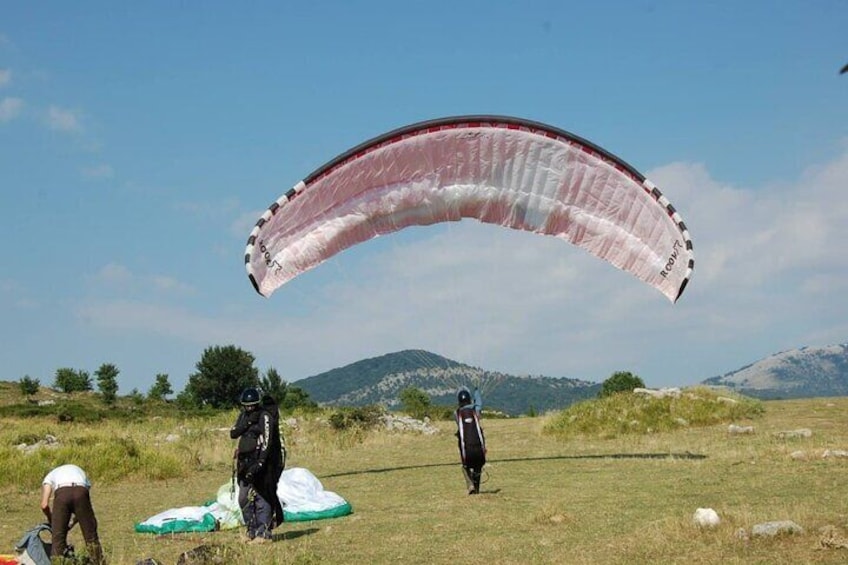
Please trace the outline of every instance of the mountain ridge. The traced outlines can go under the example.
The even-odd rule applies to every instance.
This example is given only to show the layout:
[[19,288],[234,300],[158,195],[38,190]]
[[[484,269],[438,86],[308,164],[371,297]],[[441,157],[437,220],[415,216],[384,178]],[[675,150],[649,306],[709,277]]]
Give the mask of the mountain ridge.
[[744,394],[762,399],[783,398],[802,398],[822,396],[848,396],[848,343],[819,346],[808,346],[782,351],[723,375],[706,379],[703,384],[714,386],[723,386]]
[[[578,401],[596,397],[603,384],[573,378],[511,374],[474,367],[425,350],[409,349],[361,360],[295,382],[317,402],[327,406],[359,406],[381,404],[391,409],[400,407],[399,395],[404,388],[415,387],[427,394],[435,405],[453,405],[459,386],[478,386],[483,394],[486,406],[513,415],[562,409]],[[727,373],[705,379],[698,384],[725,387],[745,395],[760,399],[801,398],[821,396],[848,396],[848,343],[817,347],[808,346],[779,352]]]
[[361,406],[371,404],[381,404],[389,408],[400,407],[399,393],[406,388],[415,387],[426,393],[434,404],[451,405],[455,404],[456,392],[461,386],[478,387],[483,394],[486,406],[513,415],[534,411],[539,412],[563,407],[579,400],[595,397],[601,385],[577,379],[524,375],[518,376],[467,365],[424,350],[411,349],[362,360],[296,382],[297,386],[303,389],[319,404],[331,406]]

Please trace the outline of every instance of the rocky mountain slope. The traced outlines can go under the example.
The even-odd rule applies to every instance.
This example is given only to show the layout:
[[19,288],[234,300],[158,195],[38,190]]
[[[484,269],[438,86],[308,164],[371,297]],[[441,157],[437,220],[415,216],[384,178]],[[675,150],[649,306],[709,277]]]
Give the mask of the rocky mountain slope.
[[516,415],[564,408],[576,401],[597,396],[600,384],[574,379],[524,375],[512,375],[469,366],[423,350],[406,350],[364,360],[311,377],[297,381],[296,385],[309,393],[311,398],[320,404],[334,406],[360,406],[372,404],[381,404],[390,408],[399,408],[399,393],[408,387],[415,387],[426,393],[434,404],[451,406],[455,404],[457,390],[462,386],[470,388],[478,387],[483,394],[485,407]]
[[[512,375],[471,366],[422,350],[406,350],[360,361],[295,382],[316,401],[328,406],[359,406],[381,404],[389,408],[400,407],[399,393],[406,388],[415,387],[427,393],[434,405],[453,405],[458,387],[479,387],[483,394],[486,407],[514,415],[562,409],[577,401],[596,397],[602,384],[577,379],[524,375]],[[745,395],[763,399],[848,396],[848,343],[821,347],[805,347],[778,353],[731,372],[702,381],[703,385],[727,387]]]
[[704,384],[716,386],[725,386],[744,394],[762,399],[777,398],[798,398],[828,396],[848,396],[848,343],[819,347],[804,347],[778,353],[731,372],[705,380]]

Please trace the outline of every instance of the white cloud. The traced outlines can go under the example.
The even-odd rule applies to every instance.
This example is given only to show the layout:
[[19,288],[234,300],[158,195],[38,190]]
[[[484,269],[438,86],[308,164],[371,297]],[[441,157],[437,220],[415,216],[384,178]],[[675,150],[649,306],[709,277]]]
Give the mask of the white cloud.
[[94,301],[79,307],[76,312],[78,317],[93,325],[110,331],[121,330],[136,332],[140,331],[197,344],[227,343],[231,338],[229,329],[218,320],[205,317],[177,307],[172,307],[129,300]]
[[194,288],[190,285],[168,276],[155,275],[148,278],[153,287],[158,290],[170,292],[190,293],[194,293]]
[[239,201],[235,198],[229,198],[224,200],[214,201],[201,199],[190,201],[183,201],[175,204],[175,208],[190,215],[203,218],[220,218],[224,216],[229,215],[239,208]]
[[4,97],[0,102],[0,122],[4,122],[9,121],[17,117],[21,112],[24,106],[24,102],[22,99],[13,97]]
[[[836,268],[845,271],[846,261],[841,243],[848,237],[848,157],[847,150],[840,157],[825,166],[808,169],[797,182],[790,185],[757,189],[742,189],[719,184],[709,178],[701,165],[674,164],[653,171],[651,175],[671,192],[670,197],[684,216],[695,243],[696,280],[703,279],[708,283],[721,283],[730,287],[750,287],[756,289],[767,281],[779,280],[792,272],[802,276]],[[679,203],[676,192],[682,194]]]
[[11,294],[19,292],[23,288],[21,284],[11,279],[0,279],[0,294]]
[[243,213],[235,220],[230,225],[230,233],[237,237],[245,240],[246,241],[251,231],[264,211],[251,211]]
[[152,291],[170,293],[178,293],[185,294],[194,292],[193,287],[169,276],[159,275],[150,275],[140,276],[135,274],[126,266],[116,263],[108,263],[88,279],[94,283],[106,287],[120,290],[123,295],[131,295],[138,292]]
[[32,310],[36,309],[41,305],[38,301],[29,296],[28,288],[17,281],[10,279],[0,279],[0,309],[5,305],[8,305],[15,309],[26,310]]
[[66,132],[78,132],[82,131],[81,117],[78,111],[65,109],[55,105],[48,106],[45,121],[46,125],[51,129]]
[[[735,369],[762,356],[799,345],[821,345],[846,341],[848,258],[842,244],[848,234],[848,148],[837,160],[809,170],[795,182],[758,189],[731,186],[713,179],[702,164],[674,163],[649,174],[683,215],[694,239],[696,264],[692,282],[678,304],[670,305],[664,296],[629,275],[559,240],[467,221],[407,230],[353,247],[279,289],[269,300],[259,300],[246,285],[241,295],[206,301],[206,308],[169,307],[154,296],[148,301],[92,301],[79,311],[90,322],[105,329],[147,333],[193,344],[237,343],[254,353],[262,364],[279,367],[292,378],[301,378],[367,357],[405,349],[422,348],[481,367],[505,371],[602,380],[617,370],[633,370],[651,386],[685,385]],[[123,270],[113,265],[103,274],[121,275]]]
[[111,165],[105,164],[101,164],[90,167],[82,168],[82,175],[87,178],[98,179],[106,179],[114,177],[114,171]]
[[111,285],[118,284],[124,285],[132,281],[134,277],[130,270],[126,266],[115,263],[109,263],[101,268],[94,276],[93,279],[97,282]]
[[10,83],[12,74],[11,70],[5,69],[0,68],[0,87],[3,87]]

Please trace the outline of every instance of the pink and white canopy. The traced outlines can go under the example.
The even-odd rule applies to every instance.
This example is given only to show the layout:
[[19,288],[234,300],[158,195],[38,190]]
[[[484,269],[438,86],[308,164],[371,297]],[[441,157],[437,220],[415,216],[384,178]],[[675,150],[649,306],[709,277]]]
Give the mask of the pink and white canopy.
[[246,271],[257,292],[267,297],[288,281],[355,244],[414,225],[420,226],[469,218],[510,228],[559,237],[626,271],[660,291],[673,302],[679,298],[691,276],[694,264],[691,238],[679,214],[655,186],[631,166],[592,143],[557,128],[517,118],[494,116],[458,116],[417,123],[385,134],[364,143],[330,161],[290,189],[265,211],[250,234],[245,254]]

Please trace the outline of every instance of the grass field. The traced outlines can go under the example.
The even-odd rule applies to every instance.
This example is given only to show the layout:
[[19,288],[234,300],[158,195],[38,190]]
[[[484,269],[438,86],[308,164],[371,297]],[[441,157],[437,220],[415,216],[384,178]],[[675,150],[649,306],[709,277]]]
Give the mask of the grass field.
[[[549,417],[484,420],[490,459],[480,496],[466,496],[451,422],[437,422],[439,435],[373,433],[340,436],[319,422],[301,421],[297,429],[286,429],[290,466],[306,467],[321,479],[324,487],[348,499],[355,513],[338,519],[283,524],[271,545],[245,546],[236,531],[158,537],[133,532],[133,524],[168,508],[200,504],[214,497],[218,487],[229,480],[232,443],[225,430],[236,413],[198,420],[160,419],[138,423],[58,424],[53,420],[5,418],[0,433],[4,473],[20,467],[17,478],[0,486],[0,554],[9,552],[24,530],[40,522],[38,483],[53,461],[40,453],[23,457],[12,446],[17,439],[53,433],[70,463],[76,451],[90,450],[91,465],[97,464],[97,448],[116,441],[128,451],[112,448],[113,465],[128,471],[117,474],[98,467],[92,495],[105,552],[112,564],[134,564],[147,556],[173,564],[181,553],[204,543],[226,547],[233,563],[453,563],[459,560],[480,563],[620,563],[753,564],[843,563],[848,561],[848,458],[822,457],[825,450],[848,450],[848,398],[765,402],[762,416],[735,424],[754,426],[754,434],[730,435],[727,423],[667,432],[624,435],[609,439],[588,435],[563,438],[541,432]],[[805,533],[770,538],[739,537],[739,529],[749,532],[756,523],[792,519]],[[723,521],[713,530],[699,530],[691,521],[697,507],[712,507]],[[803,428],[813,430],[810,438],[780,438],[779,432]],[[80,532],[73,530],[70,541],[82,548]],[[181,436],[174,442],[161,441],[167,433]],[[157,472],[145,471],[145,464],[158,465]]]

